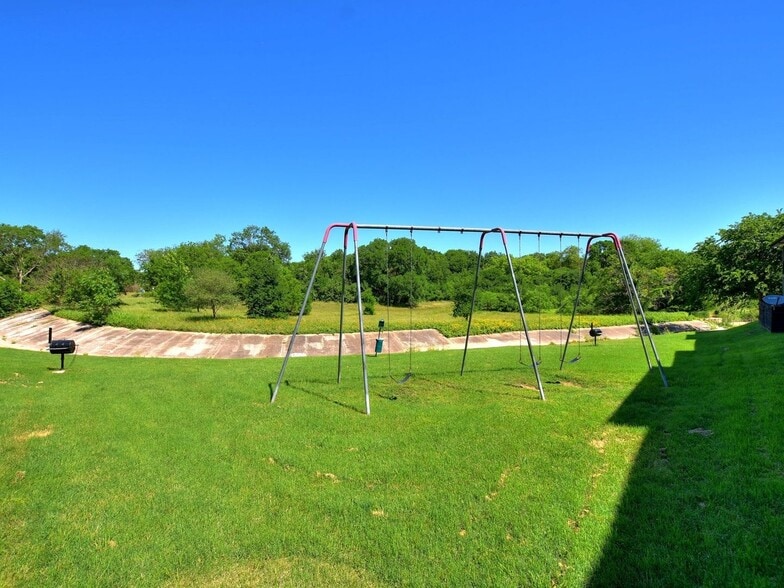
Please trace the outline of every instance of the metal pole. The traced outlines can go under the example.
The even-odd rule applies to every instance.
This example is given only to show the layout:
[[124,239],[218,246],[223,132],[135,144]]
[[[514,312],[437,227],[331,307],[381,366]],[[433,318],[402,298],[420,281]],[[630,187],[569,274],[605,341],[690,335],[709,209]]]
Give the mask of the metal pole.
[[[352,222],[354,244],[355,266],[356,275],[357,297],[358,314],[360,333],[360,338],[361,356],[363,375],[363,382],[365,398],[365,413],[370,416],[370,398],[369,391],[367,362],[365,346],[364,325],[362,296],[358,247],[358,232],[355,225]],[[349,227],[346,227],[346,234],[348,233]]]
[[[372,224],[356,223],[356,229],[413,231],[422,232],[451,232],[464,234],[467,233],[482,233],[493,232],[494,229],[488,228],[455,227],[433,226],[403,225],[392,225]],[[577,237],[582,238],[605,236],[603,233],[590,233],[538,230],[517,229],[503,229],[507,235],[533,235]]]
[[290,339],[281,369],[275,387],[271,396],[271,403],[275,402],[294,344],[296,338],[300,328],[303,316],[304,316],[320,263],[323,257],[330,232],[336,226],[343,226],[345,225],[333,224],[326,229],[323,239],[306,292],[301,309],[296,322],[294,330]]
[[462,377],[464,370],[469,340],[476,295],[481,263],[484,235],[480,239],[476,269],[471,304],[467,324],[467,328],[460,374]]
[[518,304],[519,311],[527,343],[530,356],[534,371],[541,400],[545,400],[545,396],[534,352],[531,343],[528,329],[521,298],[514,271],[513,264],[509,250],[506,234],[502,228],[494,228],[486,231],[481,235],[480,240],[471,307],[469,315],[468,324],[461,367],[461,374],[463,376],[470,334],[471,320],[474,310],[484,239],[486,235],[492,232],[500,233],[502,238],[503,243]]
[[620,239],[617,243],[613,240],[619,260],[627,295],[629,299],[638,333],[642,346],[647,364],[649,369],[653,367],[645,340],[645,333],[649,333],[649,326],[643,315],[641,315],[642,309],[641,303],[636,295],[637,294],[629,268],[620,244]]
[[509,252],[506,234],[503,229],[498,228],[493,231],[500,232],[507,258],[511,276],[514,287],[520,315],[526,339],[531,361],[535,375],[541,401],[545,400],[545,396],[533,348],[530,340],[529,333],[522,302],[513,266],[512,259]]
[[[628,274],[630,290],[633,295],[632,300],[632,304],[636,304],[639,310],[642,321],[646,328],[645,329],[651,349],[656,360],[657,364],[664,387],[670,387],[659,356],[654,343],[652,334],[647,322],[642,304],[632,278],[623,250],[620,239],[614,233],[608,233],[604,236],[611,238],[617,250],[623,269]],[[644,340],[642,345],[645,347]],[[646,349],[646,358],[648,357]]]
[[337,382],[341,383],[342,357],[344,326],[344,312],[346,292],[346,263],[349,227],[346,227],[344,231],[342,270],[342,279],[341,300],[339,326],[338,366],[337,378]]

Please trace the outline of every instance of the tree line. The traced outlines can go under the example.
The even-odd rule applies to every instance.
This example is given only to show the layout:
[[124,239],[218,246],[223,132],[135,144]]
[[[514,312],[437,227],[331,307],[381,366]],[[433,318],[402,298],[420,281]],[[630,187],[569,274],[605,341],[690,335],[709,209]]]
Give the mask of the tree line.
[[[250,317],[278,317],[298,313],[319,252],[309,251],[301,261],[291,261],[291,248],[270,228],[251,225],[226,237],[219,235],[208,241],[182,243],[173,247],[143,250],[137,257],[138,269],[116,251],[69,245],[62,233],[33,227],[0,224],[0,317],[43,304],[82,309],[88,322],[104,325],[121,292],[135,291],[154,297],[164,308],[174,310],[208,310],[214,318],[221,307],[242,303]],[[781,289],[782,255],[770,245],[784,234],[784,214],[780,209],[774,214],[750,214],[696,245],[690,253],[662,247],[656,239],[631,235],[621,239],[644,308],[651,310],[705,310],[724,304],[744,304]],[[417,245],[413,238],[377,239],[359,247],[362,294],[365,311],[373,314],[376,304],[411,306],[431,300],[452,300],[454,316],[468,316],[478,263],[480,265],[476,309],[516,311],[517,303],[506,256],[493,251],[480,255],[475,251],[456,249],[441,252]],[[565,311],[572,308],[584,260],[587,266],[581,290],[580,311],[588,313],[616,313],[628,311],[628,300],[616,253],[610,241],[595,241],[587,255],[575,245],[513,257],[513,265],[522,301],[527,311]],[[345,295],[343,250],[337,250],[323,257],[310,299],[322,301],[356,300],[354,261],[345,264]]]

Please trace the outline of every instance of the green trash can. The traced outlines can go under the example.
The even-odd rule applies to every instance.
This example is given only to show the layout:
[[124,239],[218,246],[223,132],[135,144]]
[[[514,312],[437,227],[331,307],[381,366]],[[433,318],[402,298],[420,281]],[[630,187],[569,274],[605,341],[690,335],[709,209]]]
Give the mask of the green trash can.
[[378,335],[375,341],[375,356],[382,352],[383,346],[383,339],[381,338],[381,334],[385,324],[383,319],[378,322]]

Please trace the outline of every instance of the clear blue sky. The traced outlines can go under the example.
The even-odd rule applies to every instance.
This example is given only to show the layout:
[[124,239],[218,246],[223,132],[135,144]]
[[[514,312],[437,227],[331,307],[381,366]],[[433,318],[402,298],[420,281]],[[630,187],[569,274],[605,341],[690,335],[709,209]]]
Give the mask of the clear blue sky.
[[[61,230],[71,244],[116,249],[133,260],[139,251],[227,235],[248,225],[268,226],[293,247],[294,258],[319,247],[325,226],[333,222],[489,227],[638,234],[684,251],[749,213],[773,213],[784,206],[784,2],[662,1],[368,2],[296,0],[237,2],[36,2],[3,2],[0,31],[0,222]],[[456,242],[416,236],[421,245],[476,248],[475,237]]]

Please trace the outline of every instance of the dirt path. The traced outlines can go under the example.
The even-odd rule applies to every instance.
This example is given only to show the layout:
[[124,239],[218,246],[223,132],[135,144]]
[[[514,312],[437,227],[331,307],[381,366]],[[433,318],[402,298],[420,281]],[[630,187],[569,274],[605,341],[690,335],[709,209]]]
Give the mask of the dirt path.
[[[0,347],[46,351],[48,344],[48,329],[53,328],[53,339],[73,339],[77,345],[77,353],[85,355],[128,357],[214,358],[244,358],[283,357],[291,335],[221,334],[156,330],[136,330],[114,327],[95,327],[57,317],[45,310],[39,309],[0,319]],[[465,337],[447,338],[434,329],[385,333],[384,352],[407,352],[410,344],[416,351],[455,349],[463,349]],[[298,335],[293,352],[297,356],[321,356],[337,354],[339,338],[337,334]],[[520,345],[521,332],[471,336],[469,348],[511,346]],[[562,344],[565,338],[565,331],[553,330],[529,331],[532,344]],[[604,339],[623,339],[637,336],[635,326],[602,327]],[[711,326],[702,320],[666,324],[670,330],[710,330]],[[358,333],[344,334],[344,354],[360,354],[360,338]],[[366,353],[374,354],[376,332],[365,334]],[[588,339],[588,329],[572,332],[572,342],[578,337]]]

